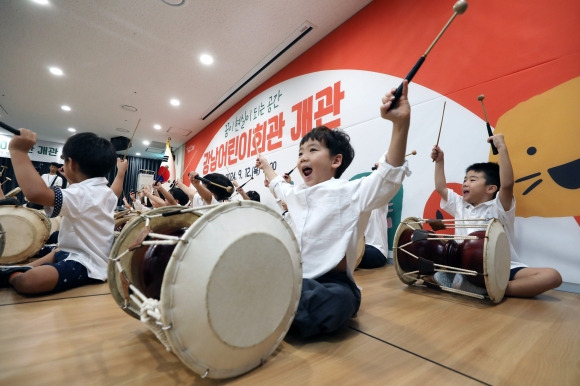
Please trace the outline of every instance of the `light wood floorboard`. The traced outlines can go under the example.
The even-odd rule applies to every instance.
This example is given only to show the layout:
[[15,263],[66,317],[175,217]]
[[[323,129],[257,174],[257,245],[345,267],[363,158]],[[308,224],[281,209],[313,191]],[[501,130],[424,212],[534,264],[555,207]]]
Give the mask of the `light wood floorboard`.
[[506,299],[498,305],[427,289],[409,287],[399,281],[392,266],[375,270],[354,272],[363,291],[363,304],[351,327],[340,334],[310,342],[284,341],[264,365],[240,377],[222,381],[202,379],[166,350],[145,325],[120,310],[111,295],[107,284],[89,286],[50,296],[26,297],[15,294],[12,289],[0,289],[0,385],[138,385],[147,384],[170,385],[243,385],[414,385],[419,384],[442,385],[580,385],[580,295],[553,290],[535,299]]

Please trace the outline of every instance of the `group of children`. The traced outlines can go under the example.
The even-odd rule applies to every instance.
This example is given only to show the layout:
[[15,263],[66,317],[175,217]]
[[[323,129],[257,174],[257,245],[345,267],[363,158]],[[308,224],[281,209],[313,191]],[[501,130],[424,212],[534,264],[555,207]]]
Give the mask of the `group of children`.
[[[289,332],[302,339],[342,330],[356,314],[361,304],[361,292],[353,276],[358,257],[358,241],[364,233],[372,212],[386,207],[410,172],[405,156],[411,110],[408,98],[408,82],[404,80],[402,95],[397,101],[394,96],[395,88],[385,95],[380,106],[381,117],[392,122],[391,139],[386,152],[377,161],[377,169],[366,177],[351,182],[340,178],[355,156],[349,137],[343,130],[317,127],[305,135],[300,142],[296,168],[302,177],[303,183],[294,184],[276,173],[263,155],[258,155],[255,166],[263,170],[270,190],[286,205],[302,255],[303,280],[300,302]],[[20,293],[28,294],[54,292],[93,282],[105,281],[107,260],[113,241],[113,214],[127,168],[127,161],[117,160],[117,175],[110,189],[104,176],[115,166],[116,151],[108,141],[88,133],[72,135],[63,147],[64,175],[71,186],[65,190],[41,183],[27,154],[36,141],[36,134],[22,128],[19,136],[14,136],[9,146],[15,173],[23,192],[32,200],[50,208],[53,216],[63,215],[58,249],[27,266],[1,268],[2,285],[11,285]],[[457,195],[446,187],[443,151],[436,145],[431,155],[435,163],[435,186],[442,199],[442,208],[458,218],[477,216],[500,218],[512,246],[515,205],[513,194],[513,173],[506,145],[501,133],[490,137],[499,151],[499,167],[475,165],[469,168],[463,184],[463,196]],[[197,206],[214,204],[228,199],[234,184],[225,176],[215,173],[200,178],[192,172],[189,186],[178,180],[175,185],[187,198],[176,199],[174,192],[158,187],[163,198],[148,191],[142,192],[156,205],[178,204]],[[512,270],[506,294],[510,296],[533,296],[561,285],[561,276],[552,268],[530,268],[520,263],[512,247]],[[435,277],[443,282],[453,284],[455,278]]]

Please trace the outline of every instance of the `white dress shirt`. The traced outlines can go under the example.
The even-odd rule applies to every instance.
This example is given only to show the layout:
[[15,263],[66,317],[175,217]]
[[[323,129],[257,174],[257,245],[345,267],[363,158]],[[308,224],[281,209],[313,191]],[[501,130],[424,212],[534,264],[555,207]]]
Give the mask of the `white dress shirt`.
[[271,188],[280,199],[286,202],[294,224],[295,233],[301,250],[304,278],[317,278],[332,270],[346,255],[348,276],[354,281],[352,274],[356,267],[358,241],[365,229],[371,209],[385,207],[399,189],[405,176],[410,174],[407,163],[399,167],[393,167],[385,162],[385,155],[380,159],[378,169],[367,177],[351,181],[334,178],[310,187],[304,184],[292,185],[285,182],[281,175],[270,181]]
[[114,240],[114,211],[117,205],[117,195],[107,186],[108,180],[104,177],[96,177],[72,184],[66,189],[55,188],[55,207],[46,209],[50,217],[62,216],[58,240],[59,248],[70,253],[67,259],[77,261],[86,267],[89,277],[103,281],[107,279],[107,271],[108,259]]
[[[440,204],[441,208],[457,219],[497,218],[502,224],[510,246],[511,258],[511,269],[518,267],[527,267],[527,265],[521,262],[514,248],[515,232],[515,198],[512,198],[511,208],[506,212],[499,200],[499,194],[496,198],[480,204],[475,207],[463,200],[463,197],[452,190],[448,188],[447,195],[447,203],[442,199]],[[455,228],[455,234],[461,236],[465,236],[473,232],[483,230],[480,228]]]

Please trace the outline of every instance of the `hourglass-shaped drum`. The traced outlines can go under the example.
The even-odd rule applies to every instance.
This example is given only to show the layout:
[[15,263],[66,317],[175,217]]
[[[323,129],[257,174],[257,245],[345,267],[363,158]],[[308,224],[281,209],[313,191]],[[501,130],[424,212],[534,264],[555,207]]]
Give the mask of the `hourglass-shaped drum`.
[[[510,259],[510,247],[502,225],[497,219],[491,219],[484,224],[468,223],[472,220],[454,220],[446,224],[446,228],[465,227],[482,229],[472,232],[467,236],[444,235],[423,229],[423,224],[430,221],[410,217],[401,222],[394,237],[393,246],[393,256],[397,273],[401,281],[409,285],[415,284],[418,280],[432,275],[438,271],[462,274],[468,281],[477,286],[485,289],[490,300],[497,304],[503,297],[509,279]],[[440,286],[444,291],[450,288]],[[460,293],[464,291],[451,291]]]

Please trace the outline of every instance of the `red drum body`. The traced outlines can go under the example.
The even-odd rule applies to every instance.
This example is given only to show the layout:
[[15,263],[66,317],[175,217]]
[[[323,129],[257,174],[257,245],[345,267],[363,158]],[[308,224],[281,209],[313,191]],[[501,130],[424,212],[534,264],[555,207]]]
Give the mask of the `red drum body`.
[[[161,299],[161,288],[166,268],[175,248],[175,245],[151,245],[149,246],[143,246],[136,250],[133,259],[131,275],[136,286],[141,289],[144,295],[150,298],[157,299]],[[172,236],[181,237],[187,229],[186,227],[175,230],[170,228],[158,230],[160,233]]]
[[[399,279],[410,286],[423,277],[432,275],[437,271],[441,271],[462,274],[469,282],[486,290],[489,297],[495,304],[502,300],[509,279],[510,257],[509,243],[501,224],[497,219],[493,219],[487,224],[481,226],[484,230],[472,232],[467,236],[442,235],[423,229],[422,224],[429,221],[411,217],[404,220],[399,226],[394,237],[393,248],[393,255],[396,269]],[[455,220],[451,227],[455,227],[460,220]]]

